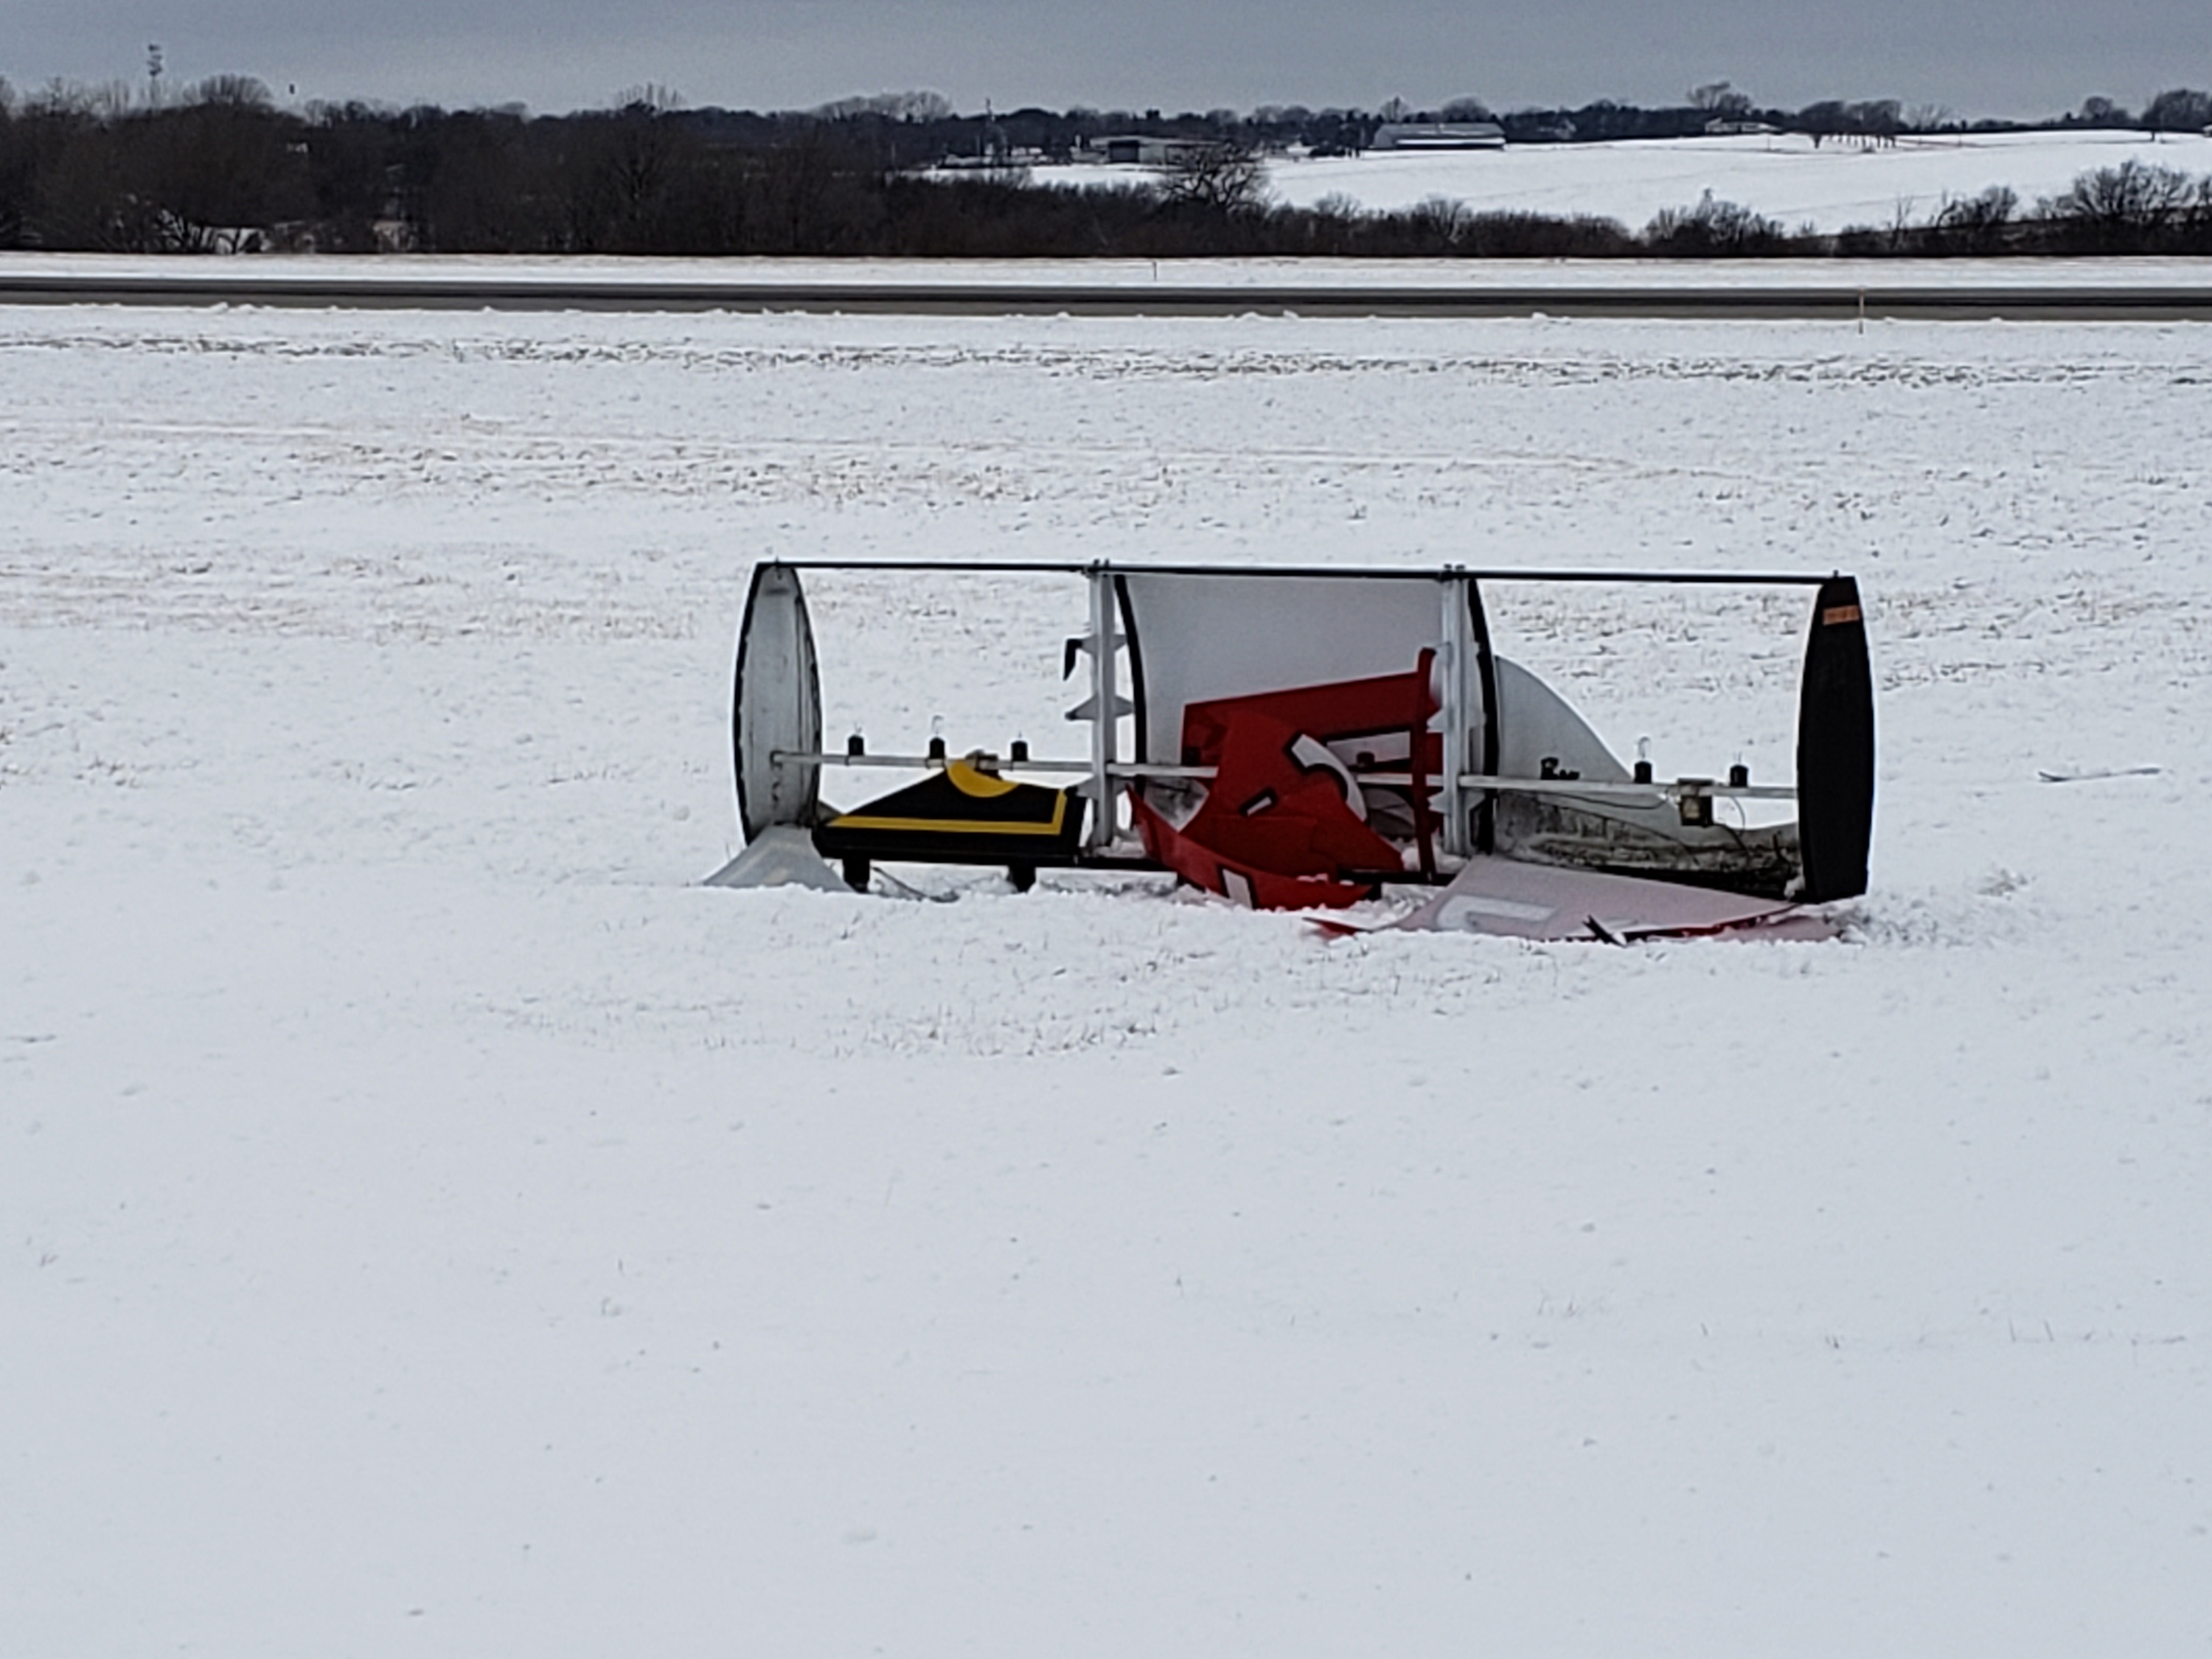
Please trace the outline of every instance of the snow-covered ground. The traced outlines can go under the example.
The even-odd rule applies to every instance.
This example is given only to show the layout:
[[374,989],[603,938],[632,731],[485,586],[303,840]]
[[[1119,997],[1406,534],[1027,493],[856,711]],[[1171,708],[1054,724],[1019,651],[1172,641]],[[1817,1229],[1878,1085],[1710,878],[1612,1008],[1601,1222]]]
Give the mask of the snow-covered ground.
[[[2204,864],[2212,665],[2212,330],[2191,326],[653,317],[0,309],[0,1648],[25,1654],[726,1654],[2201,1653],[2212,1638],[2212,879]],[[1398,934],[1346,942],[1139,883],[915,874],[951,904],[696,887],[732,845],[726,675],[748,566],[767,554],[1847,568],[1868,593],[1883,743],[1875,884],[1844,943],[1609,949]],[[1802,601],[1499,592],[1502,636],[1622,742],[1782,776]],[[1067,744],[1054,677],[1077,592],[856,579],[816,587],[830,719],[872,738]],[[2160,771],[2052,786],[2038,769]]]
[[2100,131],[1907,137],[1893,147],[1866,148],[1792,135],[1720,137],[1692,140],[1511,146],[1503,150],[1437,153],[1372,152],[1353,157],[1276,161],[1270,165],[1267,181],[1277,200],[1307,208],[1335,196],[1369,210],[1403,210],[1432,197],[1459,200],[1474,210],[1596,215],[1639,230],[1661,210],[1694,207],[1704,192],[1749,206],[1792,230],[1808,225],[1821,232],[1929,221],[1951,199],[1971,198],[1990,186],[2009,186],[2026,209],[2064,191],[2080,173],[2132,161],[2198,173],[2212,172],[2212,137]]

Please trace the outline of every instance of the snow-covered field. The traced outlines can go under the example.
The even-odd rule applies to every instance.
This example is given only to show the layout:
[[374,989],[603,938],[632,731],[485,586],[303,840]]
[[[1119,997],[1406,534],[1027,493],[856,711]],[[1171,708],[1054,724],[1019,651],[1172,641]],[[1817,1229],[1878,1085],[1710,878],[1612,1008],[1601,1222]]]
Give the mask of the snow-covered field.
[[1867,149],[1792,135],[1720,137],[1692,140],[1513,146],[1501,151],[1435,153],[1373,152],[1354,157],[1277,161],[1269,166],[1269,185],[1277,200],[1304,208],[1338,196],[1369,210],[1403,210],[1432,197],[1459,200],[1474,210],[1597,215],[1639,230],[1661,210],[1693,207],[1705,191],[1753,208],[1792,230],[1808,225],[1821,232],[1929,221],[1951,199],[1969,198],[1994,185],[2012,187],[2025,209],[2063,192],[2080,173],[2132,161],[2198,173],[2212,172],[2212,137],[2098,131],[1907,137],[1893,147]]
[[[2203,857],[2212,755],[2212,331],[2203,327],[734,318],[15,309],[0,325],[0,1650],[27,1654],[2203,1654],[2212,1627],[2212,880]],[[1867,591],[1884,741],[1874,887],[1843,944],[1598,948],[1397,934],[1328,945],[1295,920],[1066,877],[1016,897],[991,876],[915,875],[950,904],[696,887],[730,849],[727,660],[750,562],[767,554],[1847,568]],[[1782,775],[1802,599],[1743,604],[1500,592],[1501,641],[1558,679],[1620,743]],[[1068,742],[1054,678],[1078,592],[854,580],[816,588],[830,720],[893,740]],[[2159,771],[2054,786],[2038,769]]]

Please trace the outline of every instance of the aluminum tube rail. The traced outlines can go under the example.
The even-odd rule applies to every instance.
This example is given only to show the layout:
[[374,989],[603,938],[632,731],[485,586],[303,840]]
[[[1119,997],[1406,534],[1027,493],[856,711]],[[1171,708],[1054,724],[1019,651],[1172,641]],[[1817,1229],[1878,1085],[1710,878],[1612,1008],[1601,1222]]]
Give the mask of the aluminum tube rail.
[[799,571],[1004,574],[1051,574],[1088,577],[1099,574],[1343,579],[1444,582],[1460,580],[1499,582],[1761,586],[1817,586],[1838,573],[1553,569],[1510,568],[1236,565],[933,560],[798,560],[776,562]]
[[[1516,777],[1471,772],[1460,774],[1457,781],[1462,790],[1641,799],[1698,794],[1719,799],[1787,800],[1797,797],[1795,787],[1778,785],[1732,785],[1715,781],[1687,777],[1646,783]],[[951,760],[974,759],[972,756],[932,757],[830,753],[810,754],[775,750],[772,761],[844,767],[919,770],[943,768]],[[1105,769],[1111,778],[1210,781],[1218,772],[1212,766],[1113,762]],[[1035,759],[1015,763],[994,756],[988,757],[1000,772],[1091,777],[1096,769],[1093,761]],[[1410,788],[1411,774],[1377,772],[1355,775],[1359,783]]]

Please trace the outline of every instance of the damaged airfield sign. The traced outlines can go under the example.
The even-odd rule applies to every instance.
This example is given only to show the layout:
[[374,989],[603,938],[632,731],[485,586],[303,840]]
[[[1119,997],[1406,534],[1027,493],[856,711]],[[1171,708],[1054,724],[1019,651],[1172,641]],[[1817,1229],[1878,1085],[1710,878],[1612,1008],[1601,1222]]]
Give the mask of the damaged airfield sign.
[[[1259,908],[1340,908],[1406,882],[1443,890],[1401,925],[1555,937],[1623,938],[1747,928],[1772,933],[1785,911],[1865,891],[1874,796],[1875,723],[1865,626],[1850,576],[1576,572],[806,562],[757,566],[739,634],[732,723],[738,815],[749,848],[710,881],[739,886],[799,879],[826,885],[831,860],[862,890],[878,860],[998,866],[1022,889],[1044,867],[1168,870],[1196,886]],[[1795,784],[1753,784],[1741,766],[1727,777],[1656,778],[1648,762],[1626,765],[1550,684],[1494,648],[1483,588],[1504,583],[1807,588],[1813,599],[1797,699]],[[801,574],[862,571],[1080,581],[1088,599],[1085,631],[1066,641],[1062,678],[1082,677],[1081,700],[1066,717],[1088,728],[1087,754],[1062,757],[951,754],[939,738],[923,754],[868,754],[856,736],[842,753],[823,747],[819,672]],[[823,803],[825,770],[862,775],[871,768],[920,776],[849,811]],[[1715,803],[1795,801],[1796,820],[1752,826],[1717,821]]]

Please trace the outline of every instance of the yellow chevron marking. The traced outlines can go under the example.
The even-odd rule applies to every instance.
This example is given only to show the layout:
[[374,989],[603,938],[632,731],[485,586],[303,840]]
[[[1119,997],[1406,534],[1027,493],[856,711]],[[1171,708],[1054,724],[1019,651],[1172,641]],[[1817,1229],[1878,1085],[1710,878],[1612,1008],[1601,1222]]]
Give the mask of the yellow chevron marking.
[[966,820],[908,818],[846,814],[832,820],[830,828],[933,834],[965,834],[1049,837],[1059,834],[1063,827],[1067,798],[1066,791],[1055,792],[1054,811],[1048,823],[996,823]]
[[948,763],[945,769],[945,777],[963,793],[976,799],[994,799],[1012,792],[1021,786],[1013,781],[983,773],[966,760],[956,760]]

